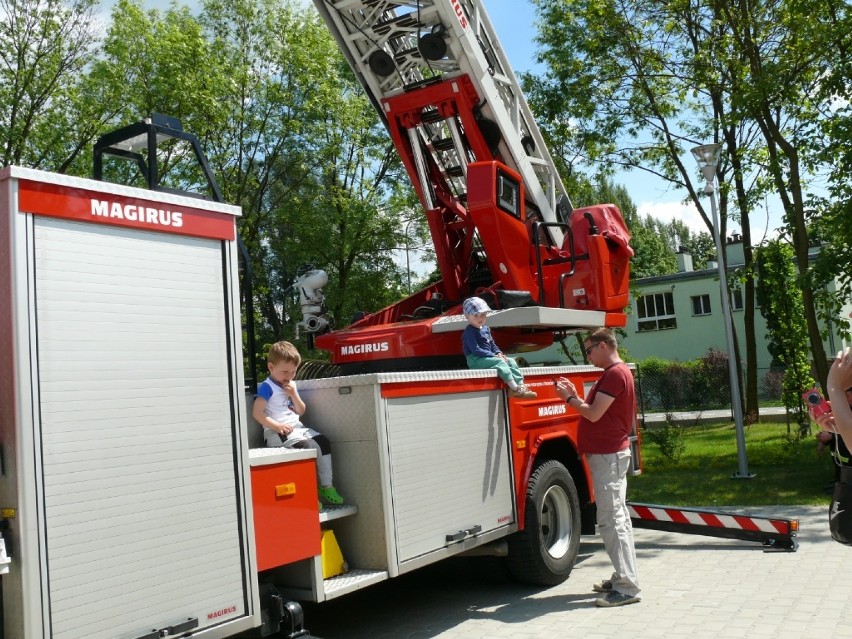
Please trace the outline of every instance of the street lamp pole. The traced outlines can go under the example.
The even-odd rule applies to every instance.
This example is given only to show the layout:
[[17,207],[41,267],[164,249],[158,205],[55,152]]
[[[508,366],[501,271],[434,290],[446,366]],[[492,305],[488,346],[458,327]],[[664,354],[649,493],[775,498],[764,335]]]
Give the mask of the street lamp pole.
[[706,183],[704,191],[710,198],[713,232],[717,253],[717,263],[720,283],[723,320],[727,344],[729,376],[732,406],[736,429],[738,460],[738,473],[732,477],[749,479],[754,477],[748,470],[744,431],[744,427],[740,387],[735,356],[732,317],[730,309],[725,262],[721,239],[717,205],[716,170],[718,164],[721,146],[717,144],[708,144],[693,148],[692,153],[698,163]]

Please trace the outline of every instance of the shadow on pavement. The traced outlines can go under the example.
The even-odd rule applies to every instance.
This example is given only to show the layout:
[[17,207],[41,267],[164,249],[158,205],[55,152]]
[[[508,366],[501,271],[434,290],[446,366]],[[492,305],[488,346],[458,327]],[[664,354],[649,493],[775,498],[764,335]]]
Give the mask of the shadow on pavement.
[[[305,626],[315,635],[324,639],[359,639],[410,638],[425,639],[434,637],[466,621],[498,620],[504,623],[522,623],[552,612],[569,610],[573,607],[588,607],[595,597],[594,593],[560,596],[531,597],[548,589],[523,585],[513,581],[500,559],[489,557],[453,558],[333,601],[305,605]],[[578,564],[590,556],[582,553],[578,558]]]

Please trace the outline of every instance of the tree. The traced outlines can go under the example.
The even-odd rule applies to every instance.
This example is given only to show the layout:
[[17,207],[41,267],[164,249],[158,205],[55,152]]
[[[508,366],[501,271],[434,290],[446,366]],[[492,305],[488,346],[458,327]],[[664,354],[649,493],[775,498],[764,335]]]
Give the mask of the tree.
[[817,379],[824,385],[827,373],[827,364],[817,318],[814,294],[807,284],[810,241],[807,230],[807,188],[808,168],[815,169],[820,158],[811,154],[809,140],[816,123],[824,119],[824,93],[821,89],[828,69],[841,68],[840,75],[848,73],[850,6],[842,0],[767,0],[759,3],[717,3],[715,17],[726,25],[727,59],[735,62],[740,74],[733,106],[736,118],[752,120],[759,128],[765,144],[765,166],[784,208],[785,218],[797,262],[804,305],[803,311]]
[[[548,66],[543,78],[526,78],[532,97],[548,128],[574,156],[612,166],[636,167],[656,174],[687,192],[712,231],[699,191],[693,184],[693,173],[681,159],[687,149],[697,142],[717,141],[727,150],[718,172],[720,185],[720,236],[725,238],[728,219],[738,219],[742,227],[746,266],[744,270],[747,378],[746,393],[747,413],[756,412],[756,342],[753,324],[751,232],[748,214],[770,190],[781,199],[802,275],[807,273],[807,235],[805,227],[805,168],[817,166],[808,150],[806,131],[812,122],[821,118],[820,85],[838,66],[847,72],[848,4],[838,0],[765,0],[757,2],[594,0],[537,0],[541,30],[538,40],[543,48],[538,58]],[[824,381],[826,369],[812,294],[805,288],[803,310],[818,377]]]
[[92,24],[93,9],[98,0],[0,0],[0,166],[13,164],[36,168],[64,171],[70,162],[91,139],[91,124],[86,111],[76,108],[81,94],[80,79],[93,54],[94,34]]
[[[843,5],[840,12],[835,5],[828,14],[824,28],[830,35],[832,62],[826,66],[819,85],[817,98],[824,106],[821,119],[813,123],[810,148],[817,163],[829,167],[826,193],[813,195],[808,203],[807,218],[811,240],[821,244],[808,282],[817,294],[817,308],[821,318],[829,328],[833,323],[849,340],[850,324],[848,318],[840,315],[841,304],[852,298],[852,225],[848,224],[852,216],[852,185],[848,179],[852,169],[852,108],[849,103],[850,85],[852,78],[852,31],[848,6]],[[835,295],[823,295],[823,291],[836,285]]]
[[[769,351],[773,358],[773,364],[784,369],[782,395],[786,408],[798,412],[800,424],[805,428],[808,422],[801,410],[800,393],[813,384],[808,354],[807,331],[803,311],[803,296],[797,284],[798,278],[793,249],[781,240],[775,240],[758,249],[755,265],[757,284],[756,295],[769,332]],[[776,292],[785,291],[782,296]]]
[[[165,11],[145,11],[138,0],[119,0],[113,8],[109,25],[96,59],[82,83],[89,111],[100,110],[97,133],[139,121],[153,113],[160,113],[180,119],[185,130],[198,136],[209,153],[208,134],[223,125],[227,113],[225,102],[228,79],[227,69],[215,55],[212,42],[205,36],[201,23],[183,6],[173,5]],[[185,161],[189,149],[185,142],[161,143],[158,158],[160,184],[189,191],[199,191],[211,197],[198,163]],[[147,184],[135,165],[122,161],[105,161],[104,178],[145,188]],[[84,154],[73,170],[84,175],[88,173],[91,159],[89,154]]]
[[292,0],[205,0],[201,20],[220,67],[228,76],[218,100],[224,109],[215,126],[201,129],[226,199],[244,207],[240,230],[252,257],[261,343],[292,336],[298,315],[292,283],[299,268],[308,263],[328,271],[330,282],[325,292],[331,312],[339,324],[347,324],[354,310],[374,311],[402,296],[403,273],[393,260],[393,249],[399,246],[402,228],[395,211],[407,210],[406,181],[400,179],[400,163],[370,103],[359,88],[329,32],[315,12]]

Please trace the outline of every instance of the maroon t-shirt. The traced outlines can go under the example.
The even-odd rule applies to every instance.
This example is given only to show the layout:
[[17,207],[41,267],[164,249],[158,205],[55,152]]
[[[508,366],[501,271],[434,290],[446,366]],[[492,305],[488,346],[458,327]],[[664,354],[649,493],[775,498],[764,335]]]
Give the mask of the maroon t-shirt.
[[615,399],[603,415],[596,423],[583,417],[579,419],[578,448],[580,453],[603,454],[615,453],[627,448],[629,444],[628,438],[632,431],[635,415],[635,393],[633,376],[628,366],[623,361],[606,368],[585,399],[586,404],[592,405],[597,394],[603,393]]

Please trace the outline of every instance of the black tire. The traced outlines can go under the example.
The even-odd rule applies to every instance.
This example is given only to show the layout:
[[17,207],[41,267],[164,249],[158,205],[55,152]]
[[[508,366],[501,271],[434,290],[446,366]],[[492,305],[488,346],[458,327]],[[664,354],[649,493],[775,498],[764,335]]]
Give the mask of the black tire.
[[539,465],[531,475],[526,494],[524,529],[509,537],[508,569],[516,580],[529,584],[550,586],[559,584],[566,580],[574,566],[578,554],[581,532],[581,523],[579,497],[573,478],[563,464],[555,460],[548,460]]

